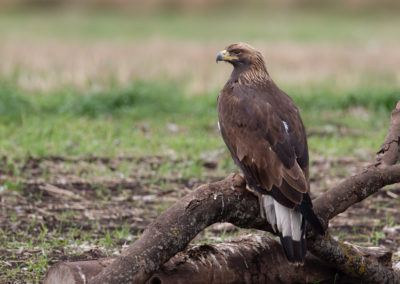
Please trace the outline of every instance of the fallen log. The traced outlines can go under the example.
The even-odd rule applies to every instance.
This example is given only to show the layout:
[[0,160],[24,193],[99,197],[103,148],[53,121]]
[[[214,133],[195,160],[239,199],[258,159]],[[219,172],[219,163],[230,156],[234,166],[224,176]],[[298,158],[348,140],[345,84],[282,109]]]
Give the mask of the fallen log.
[[[242,227],[262,229],[272,231],[268,224],[259,215],[259,201],[253,194],[246,190],[244,181],[239,175],[231,175],[224,180],[207,185],[201,186],[178,202],[166,211],[146,229],[141,238],[132,245],[117,259],[92,280],[92,283],[140,283],[147,281],[163,263],[185,248],[190,241],[207,226],[218,221],[226,221]],[[334,259],[341,264],[348,264],[348,270],[354,269],[354,261],[360,266],[358,270],[368,261],[361,255],[356,258],[351,258],[353,262],[348,262],[348,256],[357,254],[351,252],[351,248],[345,253],[339,250],[341,256]],[[318,252],[324,255],[332,253],[332,243],[328,247],[325,241],[330,239],[317,239],[314,243],[318,244]],[[371,262],[371,269],[377,272],[382,271],[381,266]],[[101,282],[96,278],[108,271],[109,278]],[[393,175],[386,176],[386,182],[393,182]],[[397,181],[400,181],[400,165],[394,166],[399,168]],[[313,252],[313,241],[309,246]],[[393,273],[393,279],[397,276]],[[345,270],[343,266],[339,267]]]
[[[274,233],[272,229],[260,216],[260,211],[258,199],[246,189],[245,181],[239,175],[231,175],[221,181],[201,186],[178,202],[162,214],[146,229],[141,238],[123,252],[121,256],[114,261],[93,278],[86,278],[91,283],[142,283],[148,281],[160,269],[161,265],[186,247],[193,238],[206,227],[217,222],[229,222],[243,228],[254,228]],[[400,101],[392,113],[391,126],[384,142],[372,164],[364,171],[351,177],[314,200],[314,209],[323,224],[327,227],[329,220],[349,207],[376,192],[385,185],[400,182],[400,165],[392,165],[398,160],[400,149],[399,145],[400,139]],[[310,251],[328,263],[332,267],[352,277],[356,277],[366,283],[376,283],[377,279],[382,283],[400,283],[400,273],[364,255],[353,246],[345,245],[332,239],[328,233],[324,236],[315,236],[310,230],[307,236]],[[51,269],[46,278],[48,279]]]
[[100,273],[105,267],[112,263],[116,259],[112,258],[105,258],[101,259],[88,261],[64,262],[61,262],[54,265],[50,269],[46,275],[44,282],[45,284],[56,283],[81,284],[86,284],[88,280],[92,278],[96,275]]
[[[191,283],[203,284],[214,283],[299,283],[324,281],[331,284],[336,278],[336,283],[340,283],[341,278],[349,280],[346,275],[340,276],[340,272],[330,266],[325,262],[310,254],[306,254],[306,259],[303,265],[294,265],[288,262],[284,254],[280,243],[274,239],[264,235],[244,234],[229,242],[210,245],[193,245],[184,251],[177,254],[173,257],[151,276],[147,283],[172,284],[187,283],[188,279],[192,279]],[[48,273],[45,283],[61,283],[82,284],[101,271],[103,267],[111,263],[116,258],[108,258],[99,260],[61,263],[52,267]],[[370,247],[366,248],[354,246],[362,255],[371,257],[386,267],[391,267],[391,252],[381,247]]]

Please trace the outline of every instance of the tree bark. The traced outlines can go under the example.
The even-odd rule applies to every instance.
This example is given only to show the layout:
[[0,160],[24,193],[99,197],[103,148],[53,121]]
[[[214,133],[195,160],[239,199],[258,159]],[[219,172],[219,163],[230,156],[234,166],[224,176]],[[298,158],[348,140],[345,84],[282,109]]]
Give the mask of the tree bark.
[[334,240],[328,233],[324,237],[320,236],[309,239],[309,251],[316,255],[340,271],[353,278],[357,279],[363,283],[385,283],[389,284],[394,283],[400,283],[400,273],[379,263],[375,259],[362,255],[354,246]]
[[350,177],[313,200],[314,211],[326,228],[330,219],[343,212],[353,205],[363,200],[374,193],[378,192],[378,190],[387,185],[399,182],[400,174],[400,164],[396,165],[381,167],[369,167],[361,173]]
[[[246,189],[245,180],[238,175],[231,175],[221,181],[201,186],[178,202],[166,211],[146,229],[142,236],[119,257],[88,282],[91,283],[141,283],[149,280],[156,271],[168,260],[186,247],[193,238],[206,227],[217,222],[228,222],[243,228],[253,228],[273,232],[272,228],[261,218],[258,199]],[[314,200],[314,210],[326,228],[329,220],[349,207],[376,192],[385,185],[400,182],[400,165],[393,165],[399,159],[400,123],[400,101],[392,114],[389,132],[373,163],[361,173],[351,177]],[[331,238],[328,233],[324,236],[314,235],[310,229],[307,235],[309,250],[333,267],[352,277],[356,277],[365,282],[400,283],[400,274],[380,264],[375,260],[364,256],[355,247],[338,242]]]
[[[272,229],[260,216],[259,200],[252,194],[246,190],[244,181],[239,175],[231,175],[222,181],[200,187],[170,208],[148,227],[140,239],[127,249],[120,258],[119,258],[92,280],[90,283],[138,283],[146,281],[164,262],[180,251],[201,231],[206,227],[217,222],[228,222],[243,228],[255,228],[274,233]],[[387,271],[388,276],[384,277],[394,280],[386,283],[395,283],[400,279],[398,273],[384,268],[375,262],[368,262],[366,258],[356,252],[349,247],[345,250],[340,250],[340,245],[328,236],[315,236],[309,240],[309,249],[324,260],[328,258],[328,262],[340,270],[346,272],[355,269],[360,272],[358,276],[366,282],[371,275],[362,272],[368,270],[378,278],[384,278],[381,271]],[[368,197],[369,190],[358,191],[359,188],[366,188],[370,186],[375,191],[385,185],[400,182],[400,165],[391,166],[389,174],[385,174],[378,168],[369,170],[351,178],[345,183],[346,187],[338,187],[339,194],[343,191],[350,196],[354,196],[358,198],[340,198],[329,193],[325,198],[333,200],[336,204],[335,209],[327,215],[323,213],[322,220],[327,225],[327,217],[331,218],[342,212],[355,203]],[[324,202],[316,202],[314,208],[317,214],[322,213],[326,210]],[[334,258],[329,258],[329,253],[336,253]],[[370,184],[369,179],[376,181]]]
[[288,262],[286,257],[279,242],[267,236],[255,235],[243,235],[231,242],[209,245],[195,246],[185,252],[179,253],[166,263],[149,279],[149,283],[169,284],[188,283],[188,279],[192,279],[190,282],[198,284],[219,283],[297,283],[321,281],[333,281],[336,271],[323,262],[312,255],[308,254],[303,265],[293,265]]
[[379,166],[392,165],[396,163],[399,159],[400,155],[400,146],[399,148],[400,142],[400,101],[396,104],[396,108],[392,111],[389,130],[383,144],[381,146],[376,155],[375,162],[370,166]]
[[88,280],[92,278],[96,275],[100,273],[105,267],[112,263],[116,259],[112,258],[104,258],[96,260],[88,261],[66,262],[61,262],[56,264],[51,267],[45,277],[44,284],[53,284],[57,283],[68,284],[86,284]]
[[[151,276],[147,283],[172,284],[186,283],[190,278],[192,284],[225,283],[302,283],[307,282],[332,283],[336,278],[336,283],[341,283],[341,277],[337,277],[338,271],[311,254],[307,254],[303,265],[293,265],[287,261],[279,242],[265,235],[244,234],[229,242],[210,245],[194,245],[173,257]],[[63,263],[53,266],[48,273],[45,284],[58,283],[66,283],[66,274],[70,284],[83,284],[94,275],[100,272],[103,260]],[[362,255],[371,257],[386,267],[391,266],[391,252],[381,247],[370,247],[366,248],[354,246]],[[104,259],[110,263],[116,258]],[[349,279],[345,275],[347,284]]]

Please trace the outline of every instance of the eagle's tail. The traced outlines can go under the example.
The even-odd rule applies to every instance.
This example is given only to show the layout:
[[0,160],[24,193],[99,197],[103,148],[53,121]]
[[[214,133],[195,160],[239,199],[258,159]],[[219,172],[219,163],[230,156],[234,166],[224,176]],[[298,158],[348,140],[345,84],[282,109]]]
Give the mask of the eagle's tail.
[[311,200],[308,194],[304,194],[302,203],[294,209],[287,208],[279,203],[270,196],[266,195],[262,195],[263,206],[264,212],[268,222],[271,224],[274,229],[278,231],[285,254],[290,262],[303,262],[307,250],[306,241],[306,226],[307,220],[316,229],[318,233],[323,234],[324,231],[322,226],[312,209]]
[[306,240],[305,235],[306,221],[301,212],[285,207],[273,199],[273,197],[264,194],[262,197],[265,215],[268,221],[279,233],[280,238],[285,254],[290,262],[302,262],[304,259],[306,251]]
[[276,226],[279,232],[280,239],[285,253],[287,257],[290,262],[302,262],[304,259],[307,250],[306,246],[305,229],[306,221],[300,212],[286,207],[280,204],[276,201],[274,201],[275,212],[276,216]]

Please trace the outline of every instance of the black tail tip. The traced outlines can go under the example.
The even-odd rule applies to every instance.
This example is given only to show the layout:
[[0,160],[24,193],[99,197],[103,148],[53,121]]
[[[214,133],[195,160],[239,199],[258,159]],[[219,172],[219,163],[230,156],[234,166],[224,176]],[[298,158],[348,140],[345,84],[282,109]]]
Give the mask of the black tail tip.
[[292,237],[290,236],[283,236],[285,237],[280,236],[281,243],[283,248],[283,250],[289,262],[304,262],[305,256],[307,250],[306,245],[306,239],[302,237],[302,240],[298,241],[293,241]]

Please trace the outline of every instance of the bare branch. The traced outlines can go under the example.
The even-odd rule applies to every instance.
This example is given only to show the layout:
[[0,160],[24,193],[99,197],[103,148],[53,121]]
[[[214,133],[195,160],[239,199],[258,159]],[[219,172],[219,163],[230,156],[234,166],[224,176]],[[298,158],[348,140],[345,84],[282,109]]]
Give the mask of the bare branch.
[[396,163],[399,159],[400,155],[400,100],[397,104],[396,108],[392,111],[390,125],[388,133],[383,143],[378,151],[374,163],[370,166],[377,166],[392,165]]
[[227,221],[243,227],[256,227],[271,230],[266,223],[259,215],[259,201],[254,195],[247,191],[244,179],[237,175],[233,174],[221,181],[201,186],[168,209],[154,222],[148,226],[139,240],[125,250],[121,257],[115,261],[91,281],[91,283],[139,283],[146,280],[166,261],[179,252],[183,250],[194,237],[205,228],[213,223]]
[[[184,249],[195,236],[206,227],[216,222],[229,222],[240,227],[261,229],[272,232],[271,228],[259,215],[260,210],[258,199],[252,194],[247,191],[244,179],[237,175],[231,175],[221,181],[201,186],[178,202],[166,211],[146,229],[141,238],[132,245],[118,258],[108,266],[98,275],[89,281],[92,283],[139,283],[147,280],[169,259]],[[392,120],[388,135],[373,164],[363,172],[348,178],[340,184],[314,200],[314,210],[326,226],[329,220],[349,207],[376,192],[385,185],[400,182],[400,165],[390,165],[396,162],[399,156],[400,118],[400,101],[392,115]],[[400,275],[370,259],[361,255],[358,249],[335,241],[327,233],[326,237],[309,235],[309,247],[312,252],[342,271],[365,281],[380,279],[393,283],[400,282]]]
[[105,267],[112,263],[116,259],[110,258],[106,258],[102,259],[89,261],[65,262],[61,262],[56,264],[50,268],[45,277],[44,284],[62,283],[79,284],[85,284],[90,279],[101,272]]
[[[90,282],[93,283],[135,283],[147,280],[160,266],[164,262],[180,251],[201,231],[206,227],[216,222],[229,222],[241,227],[261,229],[272,232],[271,228],[259,217],[259,203],[256,197],[245,189],[245,182],[239,175],[232,175],[219,182],[201,186],[178,202],[164,213],[153,223],[149,226],[140,239],[125,251],[122,256],[105,269]],[[333,201],[341,208],[351,205],[366,197],[357,195],[357,188],[369,186],[368,179],[374,179],[381,186],[395,182],[400,182],[400,165],[395,165],[389,175],[382,173],[382,169],[376,168],[360,174],[361,178],[354,177],[349,180],[347,190],[353,193],[349,196],[356,195],[357,199],[342,199]],[[324,202],[316,202],[315,207],[316,212],[322,212],[326,209]],[[324,246],[322,243],[319,250],[313,250],[319,256],[324,255],[323,250]],[[334,247],[335,243],[330,243],[330,247]],[[326,218],[335,214],[329,214]],[[311,250],[314,245],[311,243]],[[318,236],[315,243],[319,240]]]
[[[332,282],[338,270],[331,268],[327,263],[308,253],[304,265],[294,265],[287,261],[279,242],[265,235],[244,234],[229,242],[207,245],[194,245],[173,257],[156,272],[151,277],[147,282],[165,284],[187,283],[187,279],[196,279],[196,283],[259,283],[295,283],[324,281]],[[69,271],[68,283],[83,284],[95,274],[99,272],[99,260],[91,261],[63,263],[51,268],[47,276],[48,281],[44,284],[57,283],[64,283],[61,278],[64,274],[59,271]],[[373,257],[381,264],[387,266],[391,266],[390,251],[380,247],[355,247],[362,255]],[[106,260],[112,262],[115,258]]]
[[393,165],[391,166],[387,166],[383,168],[377,167],[370,167],[363,172],[359,174],[349,177],[341,183],[323,194],[314,200],[313,199],[314,211],[326,227],[329,220],[335,216],[343,212],[353,205],[363,200],[369,196],[375,193],[384,186],[400,182],[400,165]]

